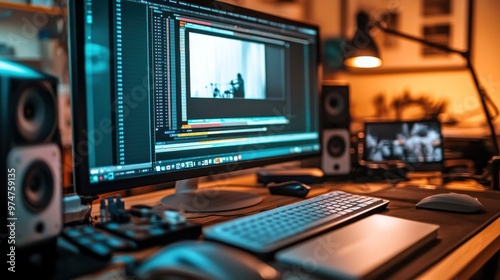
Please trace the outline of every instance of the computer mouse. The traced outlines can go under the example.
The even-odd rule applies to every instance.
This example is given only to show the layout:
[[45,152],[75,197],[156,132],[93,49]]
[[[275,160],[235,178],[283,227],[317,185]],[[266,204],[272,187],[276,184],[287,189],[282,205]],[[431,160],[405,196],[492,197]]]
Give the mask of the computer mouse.
[[428,209],[449,211],[458,212],[469,213],[478,211],[484,209],[484,206],[480,203],[478,199],[469,195],[450,192],[450,193],[437,194],[426,197],[419,201],[416,205],[417,208],[423,208]]
[[265,263],[256,257],[248,253],[226,245],[210,241],[192,240],[183,240],[167,246],[141,263],[134,271],[134,276],[142,280],[165,279],[174,279],[179,280],[183,279],[196,280],[257,280],[261,279],[272,280],[276,280],[281,278],[281,273],[271,266]]
[[266,185],[269,190],[270,194],[281,195],[291,196],[298,197],[306,197],[311,187],[307,185],[297,181],[287,181],[285,182],[276,183],[272,182]]

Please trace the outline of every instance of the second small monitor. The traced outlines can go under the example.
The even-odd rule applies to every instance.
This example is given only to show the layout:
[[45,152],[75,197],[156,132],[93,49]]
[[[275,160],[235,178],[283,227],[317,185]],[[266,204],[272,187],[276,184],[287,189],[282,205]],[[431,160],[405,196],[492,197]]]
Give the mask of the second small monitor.
[[363,159],[364,163],[404,163],[409,171],[421,171],[442,170],[444,163],[443,139],[440,121],[435,121],[403,121],[381,122],[366,122],[364,130],[365,134],[364,142]]

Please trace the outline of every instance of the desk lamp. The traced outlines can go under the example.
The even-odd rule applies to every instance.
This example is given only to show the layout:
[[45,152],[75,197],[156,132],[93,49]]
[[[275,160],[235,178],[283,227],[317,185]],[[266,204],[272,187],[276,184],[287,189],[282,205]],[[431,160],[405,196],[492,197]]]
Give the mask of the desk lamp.
[[492,103],[485,90],[480,85],[478,79],[471,61],[469,50],[463,51],[451,48],[447,46],[434,43],[426,40],[402,33],[392,29],[387,28],[377,21],[371,21],[365,12],[360,12],[357,16],[357,29],[351,42],[346,45],[344,50],[349,52],[344,60],[344,65],[359,68],[374,68],[382,65],[382,61],[377,47],[375,42],[369,33],[371,28],[375,27],[386,33],[394,35],[451,53],[455,53],[460,55],[466,60],[467,68],[471,74],[482,105],[491,134],[494,150],[494,155],[498,157],[500,150],[495,131],[492,118],[487,103],[488,102]]

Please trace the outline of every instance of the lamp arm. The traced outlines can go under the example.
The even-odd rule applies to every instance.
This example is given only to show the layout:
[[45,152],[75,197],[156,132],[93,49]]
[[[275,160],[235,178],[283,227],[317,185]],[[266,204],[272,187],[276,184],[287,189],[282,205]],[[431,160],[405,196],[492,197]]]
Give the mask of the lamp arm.
[[387,33],[401,37],[402,37],[411,41],[415,41],[428,46],[448,52],[455,53],[460,55],[468,60],[469,60],[471,54],[467,51],[462,51],[457,49],[451,48],[445,45],[434,43],[421,38],[415,37],[411,35],[406,34],[396,30],[387,28],[383,26],[379,21],[373,23],[373,27],[374,26],[386,33]]
[[444,45],[438,44],[416,37],[391,29],[385,27],[379,22],[374,22],[373,25],[378,28],[384,32],[397,36],[402,37],[409,40],[418,42],[425,45],[448,52],[453,53],[459,54],[465,59],[467,64],[467,68],[470,72],[474,82],[475,87],[480,99],[483,111],[484,111],[486,118],[491,134],[492,141],[495,155],[500,155],[500,148],[497,139],[492,117],[487,104],[488,96],[484,89],[480,85],[478,79],[470,58],[470,51],[463,51],[448,47]]
[[467,67],[469,70],[473,79],[478,95],[479,95],[482,107],[485,114],[488,125],[491,132],[492,142],[494,149],[494,155],[500,155],[500,149],[496,135],[495,128],[493,123],[493,119],[486,103],[489,98],[486,92],[479,83],[476,73],[472,64],[469,57],[467,57]]

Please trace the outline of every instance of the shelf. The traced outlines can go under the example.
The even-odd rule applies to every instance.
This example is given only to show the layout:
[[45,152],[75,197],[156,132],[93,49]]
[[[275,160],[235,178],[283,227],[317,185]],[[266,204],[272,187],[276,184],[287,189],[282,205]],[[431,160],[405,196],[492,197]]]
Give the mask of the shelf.
[[31,57],[26,58],[22,57],[21,58],[17,57],[5,56],[0,56],[0,59],[4,59],[8,60],[25,65],[26,66],[36,69],[41,69],[42,65],[42,60],[41,58]]
[[66,9],[57,8],[57,7],[38,6],[29,4],[12,2],[0,1],[0,9],[11,9],[21,11],[37,13],[42,13],[55,16],[60,15],[65,15],[66,13]]

